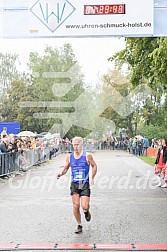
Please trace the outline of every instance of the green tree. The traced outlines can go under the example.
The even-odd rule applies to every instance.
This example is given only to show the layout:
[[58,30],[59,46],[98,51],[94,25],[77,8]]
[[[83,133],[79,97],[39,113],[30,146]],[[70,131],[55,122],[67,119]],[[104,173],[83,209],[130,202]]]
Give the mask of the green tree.
[[116,66],[120,68],[125,64],[127,65],[131,72],[131,76],[130,80],[133,86],[135,87],[141,84],[146,83],[152,89],[152,93],[148,97],[147,101],[143,105],[139,112],[140,118],[138,122],[139,127],[141,120],[146,125],[159,125],[163,123],[165,113],[163,109],[163,100],[166,94],[167,68],[166,57],[167,59],[167,39],[162,37],[163,38],[126,38],[125,41],[126,44],[125,49],[117,53],[112,57],[108,59],[115,62]]
[[[126,74],[128,73],[124,73],[117,69],[115,69],[110,71],[105,75],[103,77],[102,82],[103,88],[102,95],[103,99],[102,103],[109,104],[111,103],[111,105],[105,109],[105,110],[101,115],[101,116],[114,121],[118,131],[119,128],[125,128],[128,134],[131,136],[135,134],[137,129],[137,122],[141,121],[140,120],[140,117],[139,112],[140,108],[145,101],[140,93],[135,95],[135,94],[131,97],[129,95],[130,95],[134,88],[129,79],[129,75]],[[129,96],[130,97],[130,98],[126,98]],[[125,99],[127,99],[127,103],[126,101]]]
[[27,83],[20,81],[16,80],[11,83],[11,85],[9,89],[8,87],[7,93],[7,97],[5,96],[2,100],[0,107],[1,114],[3,121],[17,121],[21,122],[21,129],[24,130],[34,130],[33,117],[33,109],[29,108],[25,109],[19,106],[19,102],[23,102],[32,100],[32,86],[28,85],[27,84]]
[[116,61],[116,65],[120,66],[126,63],[131,71],[131,83],[135,86],[136,86],[144,82],[145,84],[145,79],[149,80],[149,85],[154,85],[153,81],[152,70],[151,72],[152,66],[152,55],[153,51],[157,48],[158,44],[158,38],[126,38],[125,41],[125,47],[122,51],[118,52],[113,56],[108,59],[111,61],[115,60]]
[[[85,126],[86,122],[93,121],[92,116],[92,112],[94,112],[94,106],[92,92],[85,84],[83,80],[83,75],[73,52],[73,50],[70,44],[65,44],[60,49],[47,46],[46,47],[42,56],[37,53],[30,53],[28,67],[29,65],[29,71],[20,77],[20,80],[13,81],[7,92],[7,96],[3,98],[1,105],[2,115],[2,120],[13,121],[21,121],[21,130],[30,130],[38,132],[46,131],[50,131],[54,132],[54,125],[58,126],[57,129],[63,137],[66,132],[63,127],[63,125],[73,125],[71,129],[68,130],[66,136],[71,138],[72,135],[78,134],[84,137],[91,132],[89,128]],[[58,106],[49,105],[56,101]],[[65,85],[65,93],[63,90],[63,96],[61,93]],[[73,104],[74,108],[69,104]]]
[[7,54],[0,53],[0,95],[3,96],[5,95],[8,88],[10,87],[13,80],[17,80],[20,75],[19,71],[17,69],[20,63],[19,62],[18,55],[14,54],[5,53]]
[[[42,56],[36,53],[30,53],[29,62],[29,67],[32,74],[33,96],[35,102],[72,102],[76,100],[85,90],[84,88],[83,75],[76,59],[71,44],[64,44],[60,49],[47,46],[46,47]],[[72,113],[74,112],[73,108],[69,107],[62,107],[62,105],[55,107],[46,106],[44,107],[38,108],[38,112],[44,115],[48,114],[48,118],[44,119],[38,119],[42,121],[41,122],[42,131],[47,131],[51,130],[54,124],[58,124],[59,131],[63,135],[66,133],[61,131],[64,129],[62,128],[61,121],[56,119],[56,114],[60,114],[64,113],[65,123],[69,123],[70,119],[72,125],[73,123],[68,114],[66,119],[65,113]],[[61,95],[62,90],[66,90],[66,92]],[[53,118],[50,117],[53,115]]]

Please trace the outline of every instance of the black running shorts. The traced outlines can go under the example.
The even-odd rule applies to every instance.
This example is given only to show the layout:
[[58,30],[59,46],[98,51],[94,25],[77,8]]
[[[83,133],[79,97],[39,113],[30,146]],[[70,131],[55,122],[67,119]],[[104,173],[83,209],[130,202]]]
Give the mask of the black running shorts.
[[80,184],[76,183],[71,183],[70,190],[70,194],[71,196],[76,193],[77,194],[79,194],[81,196],[86,196],[90,197],[90,184],[87,182],[85,183]]

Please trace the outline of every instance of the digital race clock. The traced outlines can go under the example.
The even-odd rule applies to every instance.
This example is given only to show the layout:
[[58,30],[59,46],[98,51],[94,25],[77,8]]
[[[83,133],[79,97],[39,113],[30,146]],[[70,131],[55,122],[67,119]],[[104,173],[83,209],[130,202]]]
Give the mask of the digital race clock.
[[114,4],[112,5],[84,5],[84,15],[97,15],[118,14],[125,14],[125,4]]

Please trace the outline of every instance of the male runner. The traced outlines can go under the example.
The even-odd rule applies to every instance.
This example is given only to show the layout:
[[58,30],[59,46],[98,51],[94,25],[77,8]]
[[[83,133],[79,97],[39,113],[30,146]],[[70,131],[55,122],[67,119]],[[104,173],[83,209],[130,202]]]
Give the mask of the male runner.
[[[66,159],[66,162],[64,167],[61,172],[57,175],[57,179],[59,179],[62,175],[66,174],[70,166],[71,168],[71,187],[70,187],[73,205],[73,213],[78,224],[78,226],[75,232],[76,233],[82,233],[81,215],[80,210],[80,203],[81,205],[85,215],[85,219],[88,221],[92,220],[91,219],[91,214],[89,209],[90,207],[90,185],[94,185],[94,178],[96,174],[97,170],[97,166],[91,154],[83,151],[83,139],[80,137],[74,137],[73,141],[72,142],[74,150],[74,152],[69,155]],[[92,170],[91,177],[89,182],[89,168],[91,164]]]

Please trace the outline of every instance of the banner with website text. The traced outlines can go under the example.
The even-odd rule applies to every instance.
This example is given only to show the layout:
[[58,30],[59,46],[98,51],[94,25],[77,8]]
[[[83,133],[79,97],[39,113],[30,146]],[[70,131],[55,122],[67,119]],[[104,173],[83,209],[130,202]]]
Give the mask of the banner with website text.
[[84,0],[80,1],[76,0],[0,0],[0,38],[15,38],[48,37],[82,37],[105,36],[153,36],[154,27],[154,0],[106,0],[99,1],[99,0],[90,1]]

